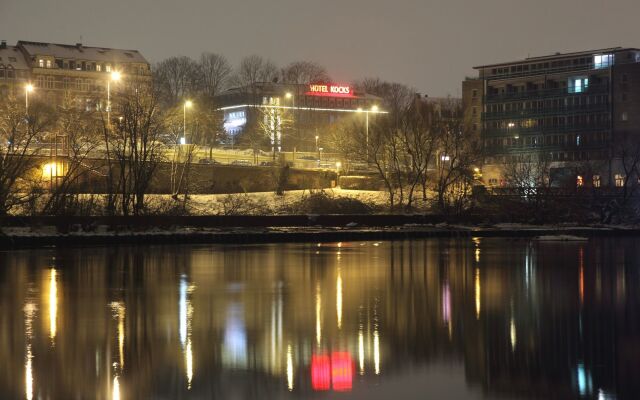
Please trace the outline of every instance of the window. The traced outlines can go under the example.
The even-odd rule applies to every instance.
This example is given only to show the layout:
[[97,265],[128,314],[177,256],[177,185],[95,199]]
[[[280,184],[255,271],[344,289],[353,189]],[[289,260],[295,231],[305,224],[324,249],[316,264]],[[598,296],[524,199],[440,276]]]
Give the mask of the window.
[[101,64],[96,64],[96,71],[99,72],[103,69],[102,68]]
[[616,187],[623,187],[624,185],[624,176],[621,174],[615,174],[614,178]]
[[51,68],[52,64],[51,65],[51,60],[46,60],[46,68]]
[[585,91],[588,87],[589,81],[587,77],[581,76],[579,77],[570,77],[568,80],[568,92],[571,93],[581,93]]
[[628,122],[628,114],[625,110],[625,112],[623,112],[621,116],[621,120],[626,122],[627,120]]
[[43,59],[39,59],[39,64],[38,64],[40,68],[44,68],[44,61]]
[[602,55],[595,55],[594,58],[594,68],[597,69],[601,69],[610,67],[613,63],[613,57],[615,57],[611,54],[604,54]]
[[477,107],[472,107],[472,115],[475,115],[473,116],[477,115]]
[[601,179],[600,175],[596,175],[598,174],[594,175],[593,175],[592,179],[593,185],[593,187],[598,188],[601,186]]
[[106,64],[105,69],[106,72],[111,72],[111,66],[110,64]]
[[577,135],[576,136],[576,146],[580,146],[582,141],[581,139],[581,135],[579,134]]
[[472,97],[475,98],[477,97],[477,89],[473,89],[472,92]]
[[583,187],[584,183],[583,178],[581,175],[577,175],[576,180],[576,186],[579,187]]

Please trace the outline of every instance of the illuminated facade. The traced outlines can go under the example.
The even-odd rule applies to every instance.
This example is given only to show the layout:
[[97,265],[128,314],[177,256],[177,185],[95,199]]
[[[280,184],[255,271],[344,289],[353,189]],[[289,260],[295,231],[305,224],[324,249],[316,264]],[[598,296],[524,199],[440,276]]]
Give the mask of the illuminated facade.
[[528,58],[512,62],[474,67],[478,72],[478,78],[469,78],[463,82],[463,104],[473,130],[481,134],[485,152],[483,175],[489,186],[509,186],[504,174],[505,165],[534,158],[541,158],[551,166],[552,176],[568,182],[575,180],[578,185],[593,186],[618,185],[615,176],[621,174],[616,166],[614,145],[630,134],[637,134],[640,127],[640,115],[636,111],[640,104],[640,49],[618,47],[606,49]]
[[323,83],[301,84],[257,83],[250,86],[232,88],[217,96],[217,103],[224,114],[224,126],[227,133],[233,141],[240,141],[244,135],[257,131],[265,131],[272,146],[280,150],[293,150],[314,151],[316,147],[315,137],[323,134],[325,129],[332,123],[346,116],[364,112],[377,113],[381,110],[371,111],[372,107],[380,105],[381,101],[379,97],[362,92],[350,85]]
[[[23,41],[19,41],[16,46],[7,46],[5,41],[0,44],[0,96],[5,97],[10,94],[21,97],[25,84],[30,83],[36,88],[31,95],[52,105],[68,105],[89,110],[105,108],[107,87],[112,73],[117,71],[121,77],[121,84],[151,84],[151,71],[149,63],[137,50],[126,50],[85,46],[80,43],[73,45]],[[115,86],[112,91],[118,90]]]

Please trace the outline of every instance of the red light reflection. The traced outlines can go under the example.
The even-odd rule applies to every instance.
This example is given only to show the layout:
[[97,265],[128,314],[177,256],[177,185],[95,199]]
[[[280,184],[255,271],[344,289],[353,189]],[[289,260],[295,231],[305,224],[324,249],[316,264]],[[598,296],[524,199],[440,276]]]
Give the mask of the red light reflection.
[[311,368],[311,379],[312,389],[316,391],[325,391],[329,390],[332,383],[334,391],[352,391],[353,369],[353,361],[349,352],[332,352],[331,356],[323,354],[312,355]]

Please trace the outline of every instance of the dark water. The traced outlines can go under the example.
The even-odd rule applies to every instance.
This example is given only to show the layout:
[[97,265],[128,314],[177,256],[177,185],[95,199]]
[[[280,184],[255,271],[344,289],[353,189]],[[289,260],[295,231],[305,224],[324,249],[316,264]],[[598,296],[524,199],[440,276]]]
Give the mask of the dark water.
[[420,241],[242,246],[184,246],[26,250],[0,253],[0,397],[10,399],[221,399],[318,398],[393,399],[566,398],[625,399],[640,398],[640,239],[593,239],[588,242],[557,243],[504,239],[437,239]]

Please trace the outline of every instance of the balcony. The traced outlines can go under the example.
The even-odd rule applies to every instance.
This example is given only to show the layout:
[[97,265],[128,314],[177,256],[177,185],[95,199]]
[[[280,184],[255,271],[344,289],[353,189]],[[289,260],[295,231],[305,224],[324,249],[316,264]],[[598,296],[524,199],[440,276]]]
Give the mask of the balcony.
[[589,85],[585,91],[578,93],[569,93],[567,88],[557,88],[532,90],[499,94],[487,94],[484,98],[484,103],[492,103],[516,100],[528,100],[541,99],[555,97],[577,96],[595,94],[605,94],[609,92],[609,85],[605,84],[599,85]]
[[513,120],[534,118],[561,115],[567,115],[602,112],[610,112],[610,104],[592,104],[590,105],[583,105],[556,107],[552,108],[534,109],[530,109],[514,111],[488,112],[481,113],[483,121],[496,120]]
[[492,136],[497,137],[501,136],[505,137],[509,137],[517,135],[542,134],[568,133],[575,132],[605,131],[610,129],[610,122],[602,123],[579,125],[550,126],[546,127],[539,127],[519,128],[515,127],[511,128],[487,128],[482,131],[483,136]]

